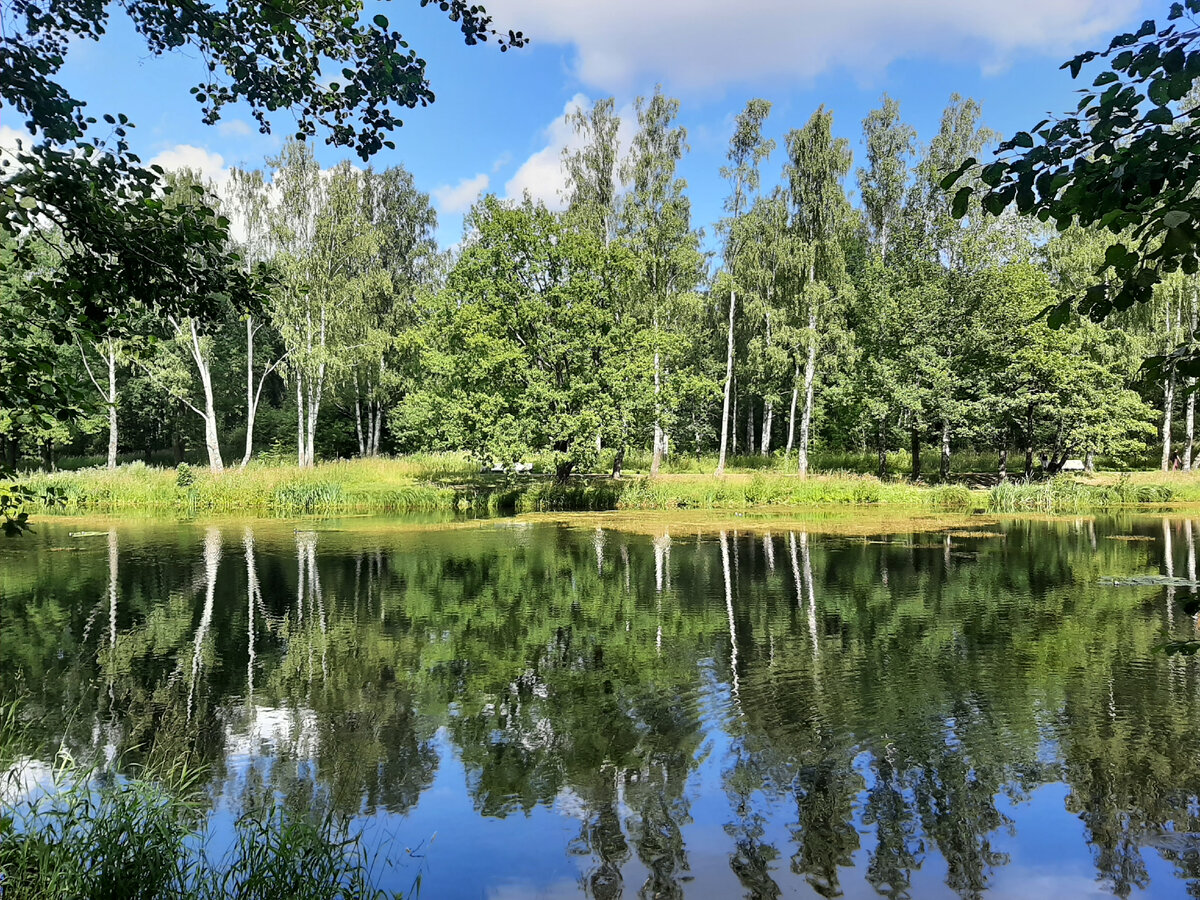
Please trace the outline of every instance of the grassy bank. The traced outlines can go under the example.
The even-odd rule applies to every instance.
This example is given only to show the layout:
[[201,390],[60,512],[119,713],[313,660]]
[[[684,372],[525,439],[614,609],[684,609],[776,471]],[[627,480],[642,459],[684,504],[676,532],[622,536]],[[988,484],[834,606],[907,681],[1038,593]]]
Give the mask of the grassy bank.
[[847,473],[817,475],[806,479],[771,469],[732,471],[720,480],[708,473],[666,473],[654,479],[633,473],[617,481],[600,475],[579,476],[562,485],[543,474],[508,476],[480,473],[471,458],[460,454],[434,454],[406,458],[338,461],[303,470],[292,466],[255,464],[242,471],[210,472],[202,467],[157,468],[135,463],[112,471],[94,468],[48,474],[31,472],[25,479],[33,489],[54,491],[60,502],[38,512],[112,512],[139,510],[195,515],[210,513],[281,515],[454,511],[471,513],[630,510],[706,510],[879,505],[953,511],[1027,512],[1076,512],[1143,504],[1200,502],[1200,474],[1140,473],[1079,478],[1063,476],[1043,481],[1006,483],[985,491],[959,484],[933,485]]

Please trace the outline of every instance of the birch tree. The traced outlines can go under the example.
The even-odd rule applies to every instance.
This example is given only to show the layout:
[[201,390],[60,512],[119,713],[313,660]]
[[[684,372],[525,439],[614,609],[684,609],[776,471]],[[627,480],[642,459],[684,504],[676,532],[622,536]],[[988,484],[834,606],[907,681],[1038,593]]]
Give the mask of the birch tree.
[[285,369],[295,388],[297,409],[297,463],[302,467],[314,466],[318,416],[329,384],[347,373],[350,325],[374,295],[391,289],[390,278],[379,263],[380,236],[365,214],[361,173],[344,163],[323,174],[306,144],[291,140],[271,163],[275,170],[274,183],[279,198],[272,212],[272,227],[283,284],[272,314],[287,351]]
[[115,469],[117,464],[118,438],[118,428],[117,405],[118,400],[117,377],[117,366],[122,354],[122,343],[116,338],[106,338],[94,343],[93,348],[103,365],[98,367],[104,380],[99,379],[89,360],[87,351],[83,343],[79,344],[80,355],[89,380],[99,394],[106,408],[108,429],[107,454],[106,466],[110,470]]
[[[227,307],[214,310],[204,321],[195,316],[178,316],[172,313],[166,314],[166,321],[170,324],[176,345],[183,350],[192,362],[199,380],[201,398],[198,405],[190,391],[175,391],[176,398],[202,419],[205,445],[210,470],[222,473],[224,466],[220,446],[218,416],[213,379],[213,332],[221,327],[218,315],[229,313]],[[187,168],[166,174],[166,182],[174,190],[170,197],[171,202],[184,203],[200,202],[212,197],[211,187],[199,172]]]
[[734,377],[736,311],[738,286],[732,274],[741,245],[742,218],[749,210],[760,185],[760,166],[775,148],[775,141],[763,137],[762,128],[771,108],[770,101],[753,98],[738,117],[727,155],[729,165],[721,167],[721,176],[730,183],[730,192],[723,207],[729,215],[719,226],[725,238],[724,261],[727,277],[724,282],[729,294],[727,343],[719,457],[716,473],[719,477],[724,474],[729,443],[730,411]]
[[803,401],[798,446],[798,472],[802,477],[808,474],[818,348],[832,313],[831,304],[840,292],[846,290],[845,265],[840,239],[847,208],[842,182],[850,168],[851,158],[847,140],[832,137],[832,113],[820,107],[803,128],[790,131],[787,136],[789,163],[786,169],[793,209],[792,226],[804,243],[807,262],[804,281],[799,294],[802,320],[806,326],[804,333]]
[[688,150],[686,129],[674,125],[679,110],[679,101],[665,96],[659,87],[648,101],[640,97],[636,105],[639,128],[633,140],[632,151],[621,172],[630,187],[627,202],[623,205],[621,225],[624,238],[637,257],[640,271],[638,317],[650,330],[653,359],[653,410],[651,475],[658,475],[675,415],[675,393],[671,389],[671,370],[680,363],[684,338],[679,329],[689,317],[688,300],[703,277],[703,256],[699,249],[699,236],[691,227],[691,209],[684,179],[677,177],[677,164]]
[[563,149],[563,163],[567,185],[566,192],[569,220],[599,237],[607,247],[616,237],[619,219],[621,159],[618,134],[622,122],[615,112],[615,100],[611,97],[596,101],[590,110],[576,109],[567,118],[579,140],[579,147]]
[[375,232],[378,241],[374,258],[363,260],[360,269],[386,273],[391,288],[366,292],[349,327],[355,347],[348,378],[352,393],[355,426],[360,456],[374,456],[379,454],[384,422],[389,410],[420,377],[417,349],[414,344],[414,334],[420,323],[421,296],[435,286],[441,261],[434,235],[438,222],[428,194],[417,190],[411,174],[401,165],[378,172],[369,168],[361,175],[363,214]]
[[[269,259],[272,252],[270,221],[270,197],[262,172],[232,168],[220,205],[230,217],[235,242],[248,272]],[[253,455],[255,424],[264,386],[272,373],[278,371],[284,360],[282,355],[263,359],[261,374],[256,370],[256,338],[268,321],[251,309],[244,316],[245,331],[246,381],[245,446],[240,468],[245,469]]]

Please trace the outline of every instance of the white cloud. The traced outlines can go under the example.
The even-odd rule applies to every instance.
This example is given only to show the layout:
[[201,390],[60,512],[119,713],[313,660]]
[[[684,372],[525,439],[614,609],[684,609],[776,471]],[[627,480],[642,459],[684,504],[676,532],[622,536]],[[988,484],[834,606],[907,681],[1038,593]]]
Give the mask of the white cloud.
[[29,149],[33,143],[33,138],[26,129],[19,130],[0,125],[0,156],[9,157],[11,163],[11,155],[16,152],[19,143],[25,149]]
[[200,173],[202,177],[220,186],[228,176],[228,169],[223,156],[205,149],[185,144],[180,144],[158,153],[148,161],[148,165],[158,165],[169,171],[187,168]]
[[250,124],[243,120],[239,119],[221,120],[217,126],[218,132],[223,136],[229,137],[238,136],[251,136],[255,131]]
[[754,0],[748,4],[721,0],[492,0],[487,8],[505,28],[519,28],[539,42],[573,45],[575,72],[584,83],[608,91],[623,91],[661,79],[676,89],[704,89],[736,84],[769,83],[780,78],[808,79],[837,67],[872,75],[899,58],[933,58],[977,61],[984,70],[998,68],[1020,50],[1066,55],[1105,40],[1134,16],[1143,0],[838,0]]
[[490,176],[485,173],[479,173],[473,177],[460,180],[456,185],[445,185],[433,188],[432,193],[440,212],[449,214],[462,212],[468,209],[481,193],[486,190],[490,183]]
[[[549,209],[562,210],[565,206],[566,177],[562,165],[562,156],[564,149],[574,150],[581,146],[582,140],[568,120],[569,116],[577,110],[590,108],[591,100],[583,94],[577,94],[564,105],[563,112],[543,130],[544,146],[528,157],[505,185],[505,198],[519,201],[527,192],[533,200],[543,202]],[[624,154],[628,150],[636,129],[636,115],[632,107],[628,105],[616,110],[621,122],[617,136],[620,153]]]

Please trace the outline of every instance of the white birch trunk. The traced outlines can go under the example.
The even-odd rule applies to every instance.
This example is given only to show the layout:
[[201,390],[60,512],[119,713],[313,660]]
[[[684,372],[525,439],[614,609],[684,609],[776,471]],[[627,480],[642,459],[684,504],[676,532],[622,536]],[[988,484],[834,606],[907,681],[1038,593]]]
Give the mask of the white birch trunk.
[[794,443],[797,404],[798,404],[800,369],[797,362],[795,369],[793,384],[793,389],[790,409],[788,429],[788,437],[785,452],[785,456],[790,456]]
[[203,352],[194,319],[190,323],[191,339],[191,351],[199,373],[204,394],[205,406],[202,415],[205,425],[205,443],[210,469],[215,472],[222,472],[224,467],[221,455],[217,430],[217,422],[210,364]]
[[257,400],[254,388],[254,335],[253,316],[247,316],[246,324],[247,328],[247,365],[246,378],[247,418],[244,453],[240,468],[245,469],[252,457],[254,425],[256,416]]
[[383,412],[383,404],[379,401],[375,401],[375,410],[374,425],[372,434],[371,453],[373,457],[379,454]]
[[721,435],[718,466],[715,475],[723,476],[725,470],[729,431],[729,422],[732,386],[734,361],[734,332],[736,297],[735,291],[730,291],[727,349],[726,372],[723,401]]
[[766,401],[764,407],[764,414],[760,447],[760,452],[762,456],[769,456],[773,424],[773,401]]
[[653,449],[650,473],[651,477],[659,475],[663,453],[663,430],[661,424],[661,410],[660,403],[661,385],[660,354],[657,348],[654,355],[654,377],[655,417],[653,436]]
[[951,434],[950,424],[948,420],[943,420],[942,426],[941,447],[941,456],[940,473],[942,480],[948,479],[950,472]]
[[804,373],[804,403],[802,415],[798,453],[798,474],[805,478],[809,471],[809,455],[814,395],[814,385],[816,362],[816,311],[809,313],[809,322],[810,338]]
[[1168,471],[1170,467],[1171,450],[1175,384],[1176,379],[1173,368],[1169,375],[1165,388],[1163,408],[1162,444],[1163,444],[1161,465],[1162,471]]
[[107,464],[109,470],[115,469],[117,464],[118,437],[116,367],[116,348],[113,342],[109,341],[106,348],[106,358],[108,373],[108,394],[105,399],[108,406],[108,422],[109,426]]

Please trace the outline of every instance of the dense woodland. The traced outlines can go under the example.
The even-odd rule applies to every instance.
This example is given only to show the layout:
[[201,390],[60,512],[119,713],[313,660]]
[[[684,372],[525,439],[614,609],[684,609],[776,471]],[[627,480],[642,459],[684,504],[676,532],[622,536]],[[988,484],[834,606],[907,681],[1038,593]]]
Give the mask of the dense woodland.
[[[258,306],[227,302],[217,314],[193,318],[150,312],[119,297],[120,331],[53,346],[53,365],[35,377],[74,387],[75,412],[52,423],[0,408],[0,433],[8,466],[53,465],[67,458],[201,460],[216,470],[264,458],[310,465],[325,457],[465,449],[489,466],[538,456],[561,478],[603,467],[619,475],[626,452],[651,455],[653,472],[671,455],[717,453],[718,473],[733,455],[775,455],[805,475],[814,449],[872,454],[880,474],[947,477],[952,452],[991,452],[1000,476],[1057,470],[1069,457],[1123,466],[1193,462],[1194,381],[1166,367],[1155,377],[1141,373],[1142,361],[1190,341],[1200,310],[1200,277],[1174,271],[1155,288],[1154,300],[1095,322],[1078,315],[1051,329],[1043,312],[1096,284],[1112,234],[1073,227],[1060,231],[1014,212],[986,216],[973,199],[965,217],[957,217],[942,179],[968,157],[981,157],[998,142],[975,101],[952,96],[937,134],[921,139],[888,96],[863,122],[858,144],[834,136],[832,111],[820,108],[776,144],[765,137],[772,104],[752,99],[738,117],[728,150],[726,214],[707,236],[696,225],[677,165],[689,149],[677,102],[659,92],[638,102],[635,137],[623,147],[612,98],[573,115],[580,149],[564,152],[565,211],[484,196],[468,214],[459,246],[437,247],[435,209],[404,168],[319,167],[309,143],[290,139],[259,171],[235,171],[218,187],[185,170],[162,175],[176,189],[159,202],[205,201],[229,221],[243,265],[260,286]],[[27,316],[11,281],[0,297],[0,329]],[[49,244],[39,249],[44,267],[70,273],[71,257]],[[912,450],[912,472],[889,472],[887,453]],[[941,472],[921,472],[921,449],[940,450]],[[51,342],[51,330],[13,329],[26,343]]]

